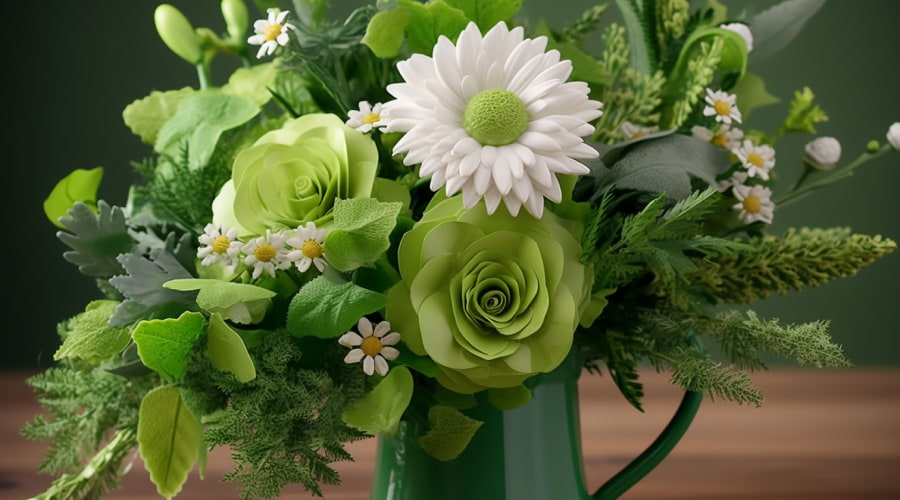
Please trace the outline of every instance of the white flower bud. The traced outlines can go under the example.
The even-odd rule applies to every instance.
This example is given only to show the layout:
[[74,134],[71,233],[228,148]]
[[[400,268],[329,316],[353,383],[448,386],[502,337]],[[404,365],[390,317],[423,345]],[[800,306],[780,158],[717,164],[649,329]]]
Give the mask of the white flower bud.
[[720,28],[732,31],[741,35],[745,42],[748,54],[752,50],[753,46],[753,37],[749,27],[745,24],[739,23],[729,23],[727,24],[723,24],[718,27]]
[[889,128],[886,136],[887,140],[891,145],[894,149],[900,151],[900,122],[894,122]]
[[806,144],[805,149],[807,162],[814,168],[821,170],[830,170],[837,164],[841,156],[841,145],[839,141],[832,137],[820,137]]

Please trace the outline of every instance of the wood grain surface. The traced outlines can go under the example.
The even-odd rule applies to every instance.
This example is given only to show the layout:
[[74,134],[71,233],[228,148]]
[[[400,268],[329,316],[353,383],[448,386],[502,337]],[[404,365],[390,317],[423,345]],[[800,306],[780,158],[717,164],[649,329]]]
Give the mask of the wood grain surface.
[[[726,402],[705,400],[693,425],[671,455],[638,485],[621,497],[625,500],[656,499],[769,499],[844,500],[851,499],[900,500],[900,369],[849,369],[835,370],[780,369],[751,375],[767,396],[761,409]],[[647,371],[642,378],[646,386],[645,414],[628,406],[607,377],[586,374],[580,381],[582,431],[585,470],[589,489],[593,490],[649,445],[677,405],[680,395],[663,374]],[[43,455],[46,443],[27,441],[19,435],[19,428],[39,410],[34,395],[23,382],[31,373],[0,373],[0,499],[26,499],[44,490],[52,478],[34,472]],[[369,439],[350,446],[356,462],[337,464],[344,484],[324,489],[326,500],[367,500],[374,462],[375,440]],[[220,500],[238,498],[237,486],[217,480],[232,467],[227,450],[217,449],[211,454],[206,479],[200,480],[194,472],[178,500]],[[112,500],[160,499],[138,459],[120,488],[106,497]],[[285,488],[283,499],[315,498],[299,488]]]

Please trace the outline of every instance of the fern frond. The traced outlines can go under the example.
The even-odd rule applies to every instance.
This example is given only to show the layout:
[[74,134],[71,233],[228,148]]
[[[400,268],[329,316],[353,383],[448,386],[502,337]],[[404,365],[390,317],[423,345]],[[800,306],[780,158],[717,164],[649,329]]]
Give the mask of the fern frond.
[[720,398],[740,404],[748,403],[760,407],[764,400],[761,389],[754,385],[746,373],[736,370],[731,366],[714,361],[710,355],[686,348],[682,348],[671,357],[672,372],[671,377],[672,383],[682,387],[686,390],[704,393],[712,399]]

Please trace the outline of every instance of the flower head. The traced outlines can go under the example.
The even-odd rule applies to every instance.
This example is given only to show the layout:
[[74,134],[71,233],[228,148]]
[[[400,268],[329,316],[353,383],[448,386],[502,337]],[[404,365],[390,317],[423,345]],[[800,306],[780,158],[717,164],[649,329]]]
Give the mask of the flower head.
[[748,180],[748,175],[746,171],[736,170],[729,178],[719,181],[718,185],[719,191],[723,192],[738,185],[743,185]]
[[238,231],[233,228],[229,228],[220,227],[210,223],[205,226],[204,234],[199,236],[198,240],[201,245],[197,251],[197,257],[202,259],[201,264],[205,266],[209,266],[215,263],[220,263],[224,265],[233,267],[237,265],[241,248],[244,243],[238,240]]
[[622,133],[626,139],[636,139],[659,131],[660,130],[659,126],[641,126],[625,120],[620,127]]
[[291,262],[287,257],[287,250],[285,247],[286,237],[282,234],[266,231],[265,235],[253,239],[242,246],[241,251],[246,255],[244,263],[253,268],[252,278],[255,279],[265,272],[274,278],[276,269],[285,269],[291,266]]
[[280,46],[285,46],[289,39],[288,30],[293,30],[297,28],[289,23],[284,22],[290,11],[281,11],[275,8],[269,8],[267,10],[268,18],[255,21],[254,26],[254,30],[256,34],[248,38],[247,43],[254,45],[261,45],[257,53],[257,58],[261,58],[265,55],[271,55]]
[[730,151],[738,147],[743,136],[742,130],[723,123],[715,131],[698,125],[693,126],[691,130],[693,137],[708,141],[715,145],[726,149]]
[[731,208],[741,211],[739,216],[743,223],[748,224],[757,221],[761,221],[771,224],[773,219],[773,214],[775,205],[771,200],[771,190],[764,186],[758,185],[750,186],[736,183],[733,187],[733,194],[740,201]]
[[319,272],[323,272],[326,263],[324,245],[325,229],[317,228],[314,222],[308,222],[305,227],[302,226],[297,228],[294,235],[287,240],[287,244],[295,249],[287,252],[287,259],[294,262],[299,271],[306,272],[310,267],[314,263]]
[[820,170],[829,170],[833,168],[841,158],[841,144],[836,138],[830,137],[819,137],[807,143],[805,147],[805,158],[808,164],[814,168]]
[[438,40],[431,57],[418,54],[396,65],[405,82],[390,85],[387,89],[396,99],[384,104],[391,118],[386,130],[406,132],[393,149],[395,154],[406,153],[404,164],[421,164],[419,176],[431,176],[430,188],[435,191],[443,187],[450,196],[461,190],[466,207],[471,209],[480,199],[485,198],[488,213],[493,213],[502,200],[510,213],[515,215],[523,205],[534,217],[542,216],[544,198],[557,202],[561,200],[561,190],[556,174],[586,174],[590,170],[576,159],[597,157],[599,153],[581,139],[595,130],[588,122],[600,116],[602,103],[588,99],[589,88],[584,82],[566,82],[573,65],[555,50],[546,51],[547,38],[524,39],[522,27],[510,29],[501,21],[483,36],[472,22],[459,36],[456,45],[443,36]]
[[741,36],[744,40],[746,45],[746,49],[748,53],[752,51],[753,45],[753,37],[750,28],[746,24],[740,23],[729,23],[718,26],[720,28],[735,32]]
[[361,132],[366,133],[370,131],[374,128],[379,128],[387,125],[388,119],[382,108],[382,103],[376,103],[373,107],[368,101],[359,101],[359,110],[352,110],[347,113],[349,118],[346,122],[347,125]]
[[396,359],[399,354],[398,350],[393,347],[402,337],[398,332],[391,332],[391,324],[387,321],[381,321],[374,328],[371,322],[365,316],[358,320],[357,328],[359,333],[349,331],[339,338],[339,344],[352,348],[343,360],[348,364],[362,362],[364,372],[371,376],[375,372],[382,376],[386,375],[389,369],[387,361]]
[[729,94],[723,91],[713,91],[709,88],[706,88],[707,95],[704,101],[708,104],[703,108],[703,116],[715,116],[715,121],[730,124],[734,121],[740,123],[741,121],[741,114],[736,105],[736,96],[733,94]]
[[775,151],[771,146],[765,145],[755,145],[751,140],[744,140],[739,148],[733,151],[735,155],[739,158],[743,165],[747,170],[747,174],[751,177],[758,177],[764,180],[769,180],[769,171],[774,167],[775,161]]
[[889,128],[886,137],[887,140],[895,150],[900,150],[900,122],[894,122]]

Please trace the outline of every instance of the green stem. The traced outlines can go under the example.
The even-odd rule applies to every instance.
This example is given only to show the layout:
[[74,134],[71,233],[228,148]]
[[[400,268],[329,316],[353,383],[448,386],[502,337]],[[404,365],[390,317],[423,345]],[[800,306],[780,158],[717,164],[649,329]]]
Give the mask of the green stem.
[[796,186],[790,191],[773,200],[777,207],[783,207],[796,200],[818,189],[825,187],[851,175],[858,168],[869,161],[874,159],[882,155],[893,148],[888,144],[884,144],[879,150],[873,153],[866,152],[862,154],[853,162],[832,171],[817,181],[801,187]]
[[201,61],[196,64],[200,89],[203,90],[207,89],[209,86],[209,82],[210,78],[208,70],[204,61]]

